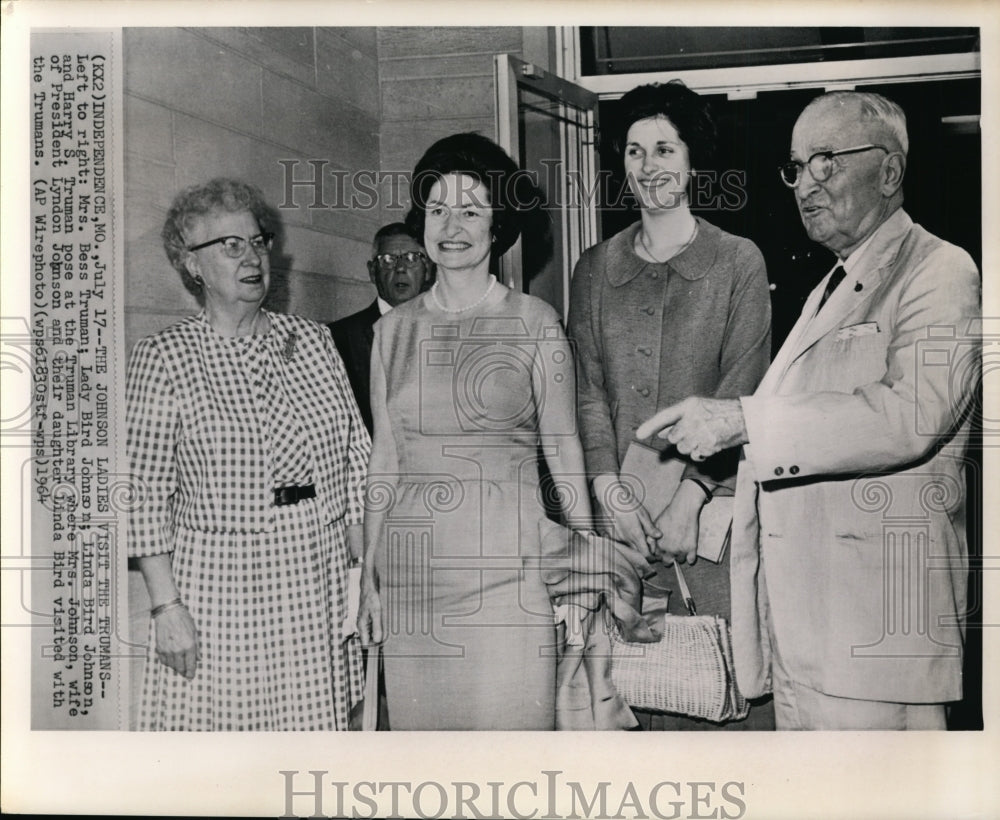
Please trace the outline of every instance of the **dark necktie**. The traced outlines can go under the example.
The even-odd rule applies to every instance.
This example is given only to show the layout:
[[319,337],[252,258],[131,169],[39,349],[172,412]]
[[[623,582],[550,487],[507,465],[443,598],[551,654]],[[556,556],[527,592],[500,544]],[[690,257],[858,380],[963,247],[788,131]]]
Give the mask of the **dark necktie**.
[[818,314],[832,294],[846,276],[846,272],[842,265],[838,265],[834,270],[829,279],[825,289],[816,314]]

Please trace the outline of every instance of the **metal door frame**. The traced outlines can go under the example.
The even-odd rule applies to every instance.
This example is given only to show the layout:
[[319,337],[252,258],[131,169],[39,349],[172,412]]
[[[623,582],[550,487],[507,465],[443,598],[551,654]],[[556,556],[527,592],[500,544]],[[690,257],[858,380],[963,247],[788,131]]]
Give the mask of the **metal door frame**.
[[[525,89],[553,101],[559,107],[553,115],[559,122],[560,159],[564,168],[575,172],[561,174],[558,194],[563,205],[558,209],[565,244],[562,262],[562,278],[564,313],[568,311],[570,277],[581,252],[600,240],[596,208],[597,155],[596,148],[598,129],[597,111],[598,95],[580,86],[508,54],[495,56],[496,131],[499,144],[521,165],[522,154],[519,135],[519,113],[518,90]],[[501,261],[501,274],[506,283],[520,290],[524,290],[523,271],[519,242]],[[566,205],[572,201],[578,202],[583,214],[578,224],[574,226],[572,210]]]

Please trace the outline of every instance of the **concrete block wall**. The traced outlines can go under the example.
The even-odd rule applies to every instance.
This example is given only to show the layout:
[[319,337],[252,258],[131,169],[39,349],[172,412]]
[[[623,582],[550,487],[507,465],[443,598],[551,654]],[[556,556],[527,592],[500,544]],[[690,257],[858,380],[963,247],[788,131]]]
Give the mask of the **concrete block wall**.
[[445,28],[381,27],[377,29],[381,97],[381,168],[384,181],[380,191],[383,223],[402,219],[410,205],[406,183],[398,173],[409,174],[422,154],[436,140],[454,132],[477,131],[495,140],[494,56],[502,52],[522,56],[524,28],[494,26],[490,27],[449,27]]
[[165,257],[159,235],[171,199],[182,187],[224,174],[254,182],[278,209],[282,222],[272,264],[274,281],[270,306],[327,322],[361,308],[373,297],[364,263],[381,218],[377,205],[367,208],[311,208],[312,193],[298,187],[286,201],[285,168],[279,161],[299,161],[293,172],[297,180],[313,176],[309,160],[326,159],[323,201],[337,203],[334,188],[337,172],[378,171],[380,159],[380,93],[377,33],[374,28],[129,28],[124,30],[126,183],[126,343],[130,349],[136,340],[198,310]]
[[[180,188],[219,175],[237,176],[257,184],[279,211],[282,223],[273,257],[272,307],[328,321],[362,308],[374,295],[364,266],[373,233],[385,222],[402,219],[408,209],[407,176],[425,149],[440,136],[469,129],[495,138],[494,55],[505,52],[520,56],[535,50],[532,37],[546,30],[494,27],[267,28],[129,28],[124,31],[126,182],[126,346],[198,309],[164,256],[159,235],[169,202]],[[367,174],[370,181],[382,171],[377,196],[352,198],[340,175]],[[289,182],[316,178],[310,160],[323,162],[320,201],[308,186],[287,187]]]

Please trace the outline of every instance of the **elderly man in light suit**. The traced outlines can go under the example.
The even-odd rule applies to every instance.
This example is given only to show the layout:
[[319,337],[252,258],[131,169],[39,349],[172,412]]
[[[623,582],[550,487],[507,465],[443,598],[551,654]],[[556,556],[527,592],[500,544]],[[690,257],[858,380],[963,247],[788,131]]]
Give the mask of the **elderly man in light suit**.
[[784,183],[793,190],[807,235],[837,254],[837,264],[811,294],[799,319],[754,395],[737,400],[692,398],[659,412],[637,430],[639,439],[657,432],[697,461],[728,447],[744,445],[735,502],[731,560],[733,637],[738,683],[745,696],[759,696],[773,687],[777,729],[944,729],[946,702],[960,699],[968,564],[965,531],[964,458],[979,350],[971,336],[979,313],[980,275],[968,254],[916,225],[901,207],[908,141],[903,111],[877,93],[833,92],[811,101],[793,129],[790,161],[780,168]]

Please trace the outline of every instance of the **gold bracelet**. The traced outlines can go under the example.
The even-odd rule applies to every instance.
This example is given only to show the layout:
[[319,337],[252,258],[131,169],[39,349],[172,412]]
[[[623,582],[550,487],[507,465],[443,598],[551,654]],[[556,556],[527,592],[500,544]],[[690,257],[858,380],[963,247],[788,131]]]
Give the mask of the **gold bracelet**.
[[150,613],[150,617],[154,619],[168,610],[185,606],[181,598],[177,597],[169,601],[152,608]]

